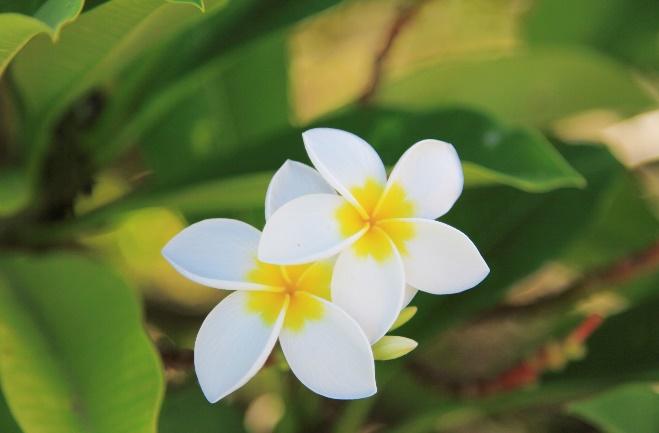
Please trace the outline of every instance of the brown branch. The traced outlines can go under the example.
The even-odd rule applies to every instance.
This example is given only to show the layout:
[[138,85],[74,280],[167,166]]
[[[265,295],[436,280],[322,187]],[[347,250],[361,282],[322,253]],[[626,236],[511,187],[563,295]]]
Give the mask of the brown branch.
[[572,282],[566,287],[552,295],[548,295],[537,300],[531,305],[506,305],[495,308],[486,315],[490,317],[501,314],[509,314],[516,311],[529,311],[535,309],[543,309],[558,304],[565,303],[586,292],[597,288],[623,284],[627,282],[643,276],[659,268],[659,238],[643,249],[632,253],[586,274]]
[[166,370],[184,370],[191,369],[194,364],[193,350],[173,347],[169,347],[165,348],[159,348],[160,355],[164,366]]
[[386,35],[385,41],[382,47],[374,59],[371,78],[367,84],[366,88],[358,100],[362,104],[368,104],[375,94],[381,82],[383,74],[384,64],[390,53],[396,40],[405,26],[409,24],[413,18],[417,15],[422,6],[428,0],[417,0],[417,1],[401,6],[399,12]]

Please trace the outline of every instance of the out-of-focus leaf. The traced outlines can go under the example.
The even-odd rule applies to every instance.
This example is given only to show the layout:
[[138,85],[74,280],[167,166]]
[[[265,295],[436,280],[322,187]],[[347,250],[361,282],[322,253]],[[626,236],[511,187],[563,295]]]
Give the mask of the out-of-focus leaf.
[[[363,0],[346,2],[295,27],[290,35],[291,58],[290,75],[294,114],[299,123],[306,123],[355,101],[371,90],[377,67],[382,85],[409,75],[430,62],[449,63],[481,56],[493,57],[510,54],[519,44],[519,28],[524,11],[515,0],[464,0],[456,3],[437,0],[417,2],[402,0]],[[393,36],[392,43],[384,54],[388,38]]]
[[211,405],[204,397],[196,382],[179,388],[174,387],[167,392],[160,415],[158,433],[180,433],[184,432],[205,433],[217,433],[222,432],[241,433],[245,431],[243,425],[241,413],[227,402]]
[[30,186],[22,171],[13,169],[4,169],[0,174],[0,216],[5,216],[10,214],[26,205],[29,200],[30,194]]
[[[467,110],[438,110],[423,114],[383,109],[355,109],[317,123],[323,126],[345,129],[360,135],[376,148],[387,165],[393,165],[406,148],[424,138],[437,138],[453,143],[465,165],[467,181],[472,184],[505,184],[529,191],[545,191],[560,187],[583,186],[583,178],[571,168],[547,140],[536,131],[507,127],[486,116]],[[196,145],[199,123],[182,122],[170,129],[175,113],[185,116],[182,105],[155,125],[145,140],[146,157],[160,182],[181,184],[197,179],[222,177],[247,170],[276,169],[281,163],[282,154],[290,158],[306,160],[302,144],[300,129],[290,129],[258,141],[247,141],[241,146],[225,142],[223,133],[207,130],[205,150]],[[192,117],[195,107],[186,104]],[[180,146],[187,141],[192,145]]]
[[[68,27],[55,46],[46,38],[36,38],[15,60],[15,78],[21,92],[28,114],[39,117],[33,120],[43,120],[55,116],[83,92],[119,70],[138,54],[199,18],[200,12],[187,0],[149,0],[138,2],[130,0],[114,0],[99,6],[80,17],[75,24]],[[207,5],[209,9],[221,6],[223,0],[209,0]],[[106,29],[102,33],[97,29]]]
[[651,2],[644,0],[582,0],[576,3],[563,0],[540,0],[534,2],[524,24],[525,39],[534,45],[562,44],[591,46],[617,57],[623,61],[648,69],[659,70],[659,53],[656,47],[656,36],[659,29],[659,9]]
[[426,110],[439,106],[461,104],[487,111],[509,121],[543,126],[554,120],[588,109],[609,109],[624,115],[634,114],[656,104],[633,77],[631,72],[611,59],[584,48],[554,48],[520,52],[513,56],[487,60],[470,60],[427,67],[401,79],[384,85],[375,97],[378,103],[407,109]]
[[4,278],[0,293],[0,320],[1,328],[0,376],[3,392],[18,423],[26,433],[57,432],[154,433],[163,386],[159,360],[142,326],[140,308],[135,293],[111,271],[85,258],[66,254],[36,257],[15,254],[0,260],[0,269]]
[[[234,148],[213,144],[208,152],[197,155],[193,147],[180,146],[186,139],[188,123],[181,123],[171,130],[168,126],[173,123],[168,121],[156,128],[147,143],[160,143],[160,147],[144,144],[147,157],[162,185],[152,190],[137,193],[88,215],[80,223],[93,226],[128,210],[146,206],[167,206],[176,208],[192,219],[221,215],[244,218],[258,226],[263,222],[263,197],[272,173],[282,162],[282,156],[306,161],[300,130],[291,129],[266,139]],[[563,187],[580,187],[584,185],[583,177],[573,169],[543,136],[532,130],[509,128],[485,116],[466,110],[440,110],[422,115],[382,109],[356,110],[326,120],[320,124],[353,131],[373,144],[388,165],[393,165],[403,152],[416,141],[431,137],[444,139],[454,144],[464,163],[467,186],[483,186],[494,184],[511,185],[524,190],[538,192]],[[272,170],[257,173],[231,176],[248,170]],[[203,180],[211,177],[217,180]]]
[[11,60],[33,37],[40,33],[47,33],[52,40],[57,40],[62,27],[77,18],[83,7],[84,0],[63,1],[59,0],[46,0],[41,2],[33,8],[34,2],[29,3],[22,0],[8,0],[0,3],[0,77]]
[[578,267],[586,271],[595,267],[604,265],[617,259],[643,249],[659,238],[659,221],[652,212],[649,205],[644,198],[645,194],[630,175],[618,175],[602,199],[601,204],[594,215],[593,224],[583,232],[579,240],[559,259],[574,268]]
[[[128,146],[134,143],[141,119],[148,119],[167,111],[172,99],[180,98],[183,93],[197,93],[202,107],[214,101],[205,97],[205,90],[216,91],[221,88],[227,88],[227,95],[232,95],[232,86],[224,82],[210,86],[205,85],[209,70],[218,69],[226,71],[227,77],[236,77],[240,80],[251,79],[250,84],[261,88],[246,87],[237,104],[246,106],[254,95],[268,95],[272,98],[264,108],[272,108],[265,120],[285,120],[286,109],[280,109],[280,94],[286,97],[284,87],[274,83],[285,83],[286,75],[283,64],[277,57],[284,57],[283,32],[294,22],[336,4],[340,0],[310,0],[303,2],[292,0],[271,0],[267,2],[252,0],[245,0],[238,2],[228,2],[221,12],[201,21],[178,35],[169,42],[150,52],[143,58],[133,62],[116,80],[122,85],[115,87],[98,124],[86,137],[87,144],[98,164],[106,164],[119,154]],[[260,130],[259,125],[252,122],[249,128],[239,128],[250,135],[250,129]],[[224,96],[214,107],[225,113]],[[229,122],[226,136],[237,140]],[[280,46],[271,52],[272,41],[279,42]],[[238,115],[232,119],[240,124],[244,119]],[[264,72],[268,74],[268,81],[262,80]],[[263,44],[256,41],[265,41],[266,49],[262,48]],[[253,111],[259,113],[258,104]],[[263,63],[254,62],[260,57]],[[263,103],[265,98],[259,98],[258,102]],[[222,129],[228,126],[221,122]],[[198,89],[202,77],[202,88]],[[202,125],[201,138],[204,134]]]
[[[25,111],[25,124],[20,139],[26,150],[24,169],[29,179],[34,179],[42,162],[55,125],[69,106],[86,92],[119,71],[129,62],[147,49],[156,45],[192,23],[201,16],[200,11],[187,0],[146,0],[137,2],[133,0],[114,0],[102,4],[84,14],[64,31],[55,46],[47,37],[37,37],[17,55],[12,66],[13,77]],[[219,8],[226,0],[207,0],[206,5],[209,10]]]
[[161,250],[169,240],[185,228],[186,222],[179,214],[166,208],[146,207],[124,214],[120,220],[98,233],[84,238],[82,242],[124,273],[128,280],[133,282],[140,288],[146,299],[155,303],[163,304],[172,309],[185,313],[206,313],[221,300],[225,292],[195,283],[180,275],[162,255]]
[[659,429],[659,414],[656,409],[659,405],[659,391],[652,384],[628,384],[603,393],[593,398],[572,403],[569,407],[570,412],[582,418],[599,427],[604,433],[656,433]]
[[13,417],[1,392],[0,394],[0,431],[7,433],[21,433],[20,429]]

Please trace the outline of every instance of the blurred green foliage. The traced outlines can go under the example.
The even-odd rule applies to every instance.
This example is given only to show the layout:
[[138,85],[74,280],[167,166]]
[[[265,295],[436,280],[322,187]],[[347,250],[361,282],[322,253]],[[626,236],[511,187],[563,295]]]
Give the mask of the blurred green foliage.
[[[9,433],[142,432],[490,432],[566,432],[642,433],[658,431],[657,382],[659,378],[659,234],[656,161],[627,168],[616,159],[620,146],[659,158],[659,149],[639,148],[659,135],[657,122],[632,131],[624,143],[611,139],[607,129],[630,117],[657,109],[659,90],[659,7],[647,0],[311,0],[0,0],[0,431]],[[458,296],[416,296],[417,315],[395,332],[420,342],[419,348],[404,358],[378,363],[378,395],[356,402],[331,401],[312,394],[293,379],[278,356],[245,387],[213,407],[205,401],[194,379],[188,352],[201,320],[223,294],[183,280],[158,254],[166,240],[187,224],[207,217],[236,217],[261,227],[265,189],[272,174],[286,158],[307,161],[299,133],[318,124],[351,130],[372,143],[389,167],[415,141],[433,136],[453,143],[461,156],[466,182],[464,194],[444,220],[467,233],[483,253],[493,272],[479,287]]]

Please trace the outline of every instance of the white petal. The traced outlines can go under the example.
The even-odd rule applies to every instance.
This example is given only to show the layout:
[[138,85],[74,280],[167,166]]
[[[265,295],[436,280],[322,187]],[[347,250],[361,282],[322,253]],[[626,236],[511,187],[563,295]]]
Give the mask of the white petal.
[[274,213],[266,223],[258,249],[258,258],[264,262],[285,265],[307,263],[326,258],[336,254],[360,236],[365,230],[364,226],[354,227],[347,232],[342,225],[339,217],[340,209],[348,207],[349,212],[352,207],[344,198],[338,195],[322,194],[310,194],[298,198],[285,204]]
[[242,386],[257,373],[264,364],[276,343],[285,316],[286,302],[284,302],[274,323],[269,324],[257,313],[248,310],[248,297],[262,294],[257,292],[233,292],[212,310],[203,323],[196,339],[194,351],[195,370],[204,395],[210,402],[214,403]]
[[482,281],[489,272],[489,268],[476,247],[466,235],[454,228],[438,221],[419,219],[407,219],[405,220],[392,220],[386,224],[412,224],[414,228],[414,237],[406,242],[406,252],[403,256],[407,283],[422,291],[437,294],[448,294],[461,292],[473,287]]
[[353,204],[357,205],[358,201],[351,191],[354,188],[363,188],[369,180],[379,185],[384,186],[386,181],[386,174],[384,166],[376,151],[365,141],[356,135],[342,130],[329,128],[315,128],[302,133],[305,146],[310,159],[316,168],[329,184]]
[[405,291],[403,301],[403,307],[401,308],[404,308],[410,304],[410,303],[416,295],[418,291],[417,289],[407,284],[405,288]]
[[384,233],[371,231],[364,237],[375,236],[382,236],[384,240],[377,240],[371,243],[375,243],[381,256],[375,257],[358,249],[363,247],[364,238],[359,240],[356,244],[344,250],[339,256],[335,265],[331,287],[332,301],[345,311],[359,323],[371,343],[375,342],[385,334],[397,318],[403,304],[405,285],[404,268],[399,254],[394,245]]
[[437,218],[448,212],[460,195],[463,187],[463,174],[459,158],[454,148],[451,144],[437,140],[427,139],[416,143],[403,154],[393,169],[388,182],[386,191],[390,190],[395,184],[401,186],[407,200],[411,201],[414,214],[409,216],[433,219]]
[[310,194],[335,194],[334,190],[315,169],[305,164],[291,160],[287,160],[274,175],[270,182],[266,193],[265,206],[265,215],[267,220],[280,206],[300,196]]
[[194,224],[186,228],[169,241],[162,251],[163,256],[183,275],[191,280],[204,285],[221,289],[240,290],[262,290],[265,286],[256,283],[248,282],[248,273],[256,267],[256,254],[260,236],[260,232],[253,227],[240,221],[228,219],[208,219]]
[[377,391],[376,387],[373,355],[368,341],[357,323],[338,307],[318,297],[300,291],[294,296],[307,296],[322,304],[322,317],[314,320],[307,320],[300,329],[290,329],[286,326],[281,330],[280,343],[291,370],[302,383],[313,391],[326,397],[338,399],[355,399],[369,397]]

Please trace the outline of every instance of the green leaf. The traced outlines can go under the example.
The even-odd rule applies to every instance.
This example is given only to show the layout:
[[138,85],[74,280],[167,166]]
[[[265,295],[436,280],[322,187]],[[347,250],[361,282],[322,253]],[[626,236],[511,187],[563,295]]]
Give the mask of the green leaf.
[[28,203],[30,196],[30,186],[28,181],[25,177],[25,174],[19,170],[11,169],[5,169],[0,175],[0,216],[6,216],[23,207]]
[[[486,116],[467,110],[437,110],[422,114],[383,109],[354,109],[326,119],[316,125],[346,129],[363,137],[379,151],[386,164],[392,166],[404,151],[416,141],[430,137],[446,140],[454,144],[464,164],[468,183],[473,185],[498,184],[510,185],[525,190],[539,192],[562,187],[584,186],[583,178],[571,168],[547,140],[540,134],[532,130],[507,127]],[[210,129],[204,139],[206,144],[202,147],[196,145],[200,119],[205,119],[212,113],[197,113],[201,106],[177,105],[171,115],[164,116],[144,139],[145,156],[161,184],[183,184],[199,180],[257,170],[275,170],[285,158],[306,160],[301,140],[301,129],[289,128],[260,140],[246,138],[242,144],[227,142],[220,133]],[[222,103],[222,95],[208,91],[207,97],[216,97],[217,104]],[[165,125],[173,125],[175,112],[178,120],[174,129]],[[185,121],[195,117],[197,122]],[[191,111],[189,117],[186,111],[188,107]]]
[[21,433],[20,429],[13,417],[1,392],[0,394],[0,430],[4,433]]
[[[37,37],[15,58],[12,70],[13,77],[25,109],[25,123],[20,140],[27,149],[24,164],[29,179],[34,180],[40,168],[55,125],[73,102],[117,73],[146,50],[157,45],[199,19],[202,15],[199,10],[188,1],[143,0],[138,2],[133,0],[114,0],[101,4],[84,14],[64,31],[55,46],[48,38]],[[218,9],[226,0],[208,0],[207,5],[209,10]]]
[[65,25],[75,20],[83,9],[84,0],[63,1],[59,0],[45,0],[34,10],[26,10],[26,4],[21,1],[8,1],[0,5],[0,33],[0,77],[12,59],[32,38],[41,33],[46,33],[53,41],[57,41],[61,29]]
[[656,433],[659,429],[659,414],[656,409],[659,405],[659,391],[650,384],[628,384],[608,391],[589,399],[572,403],[569,407],[569,411],[600,428],[604,433]]
[[159,420],[159,433],[179,433],[183,432],[206,433],[217,433],[221,431],[240,433],[244,432],[242,413],[225,401],[218,404],[212,405],[206,400],[196,382],[191,383],[183,387],[168,389],[162,408]]
[[583,48],[553,47],[520,52],[515,55],[491,60],[472,60],[429,66],[399,80],[389,83],[382,87],[376,98],[378,103],[407,109],[426,110],[441,106],[458,104],[480,109],[507,120],[540,126],[546,126],[553,121],[581,111],[593,109],[608,109],[623,115],[633,114],[655,105],[654,100],[643,89],[634,78],[631,71],[612,60],[593,51]]
[[[659,69],[659,53],[656,48],[657,21],[659,23],[659,9],[650,2],[643,0],[582,0],[577,3],[567,5],[566,1],[541,0],[534,2],[524,23],[525,39],[531,44],[537,46],[553,44],[558,45],[580,45],[592,47],[616,57],[622,61],[651,71]],[[568,6],[570,13],[565,13]]]
[[0,380],[5,397],[18,423],[26,433],[82,433],[154,433],[156,428],[156,418],[163,390],[163,381],[159,359],[142,326],[140,306],[135,293],[110,270],[83,257],[67,254],[34,256],[14,255],[0,259],[0,270],[4,279],[0,288],[0,345]]

